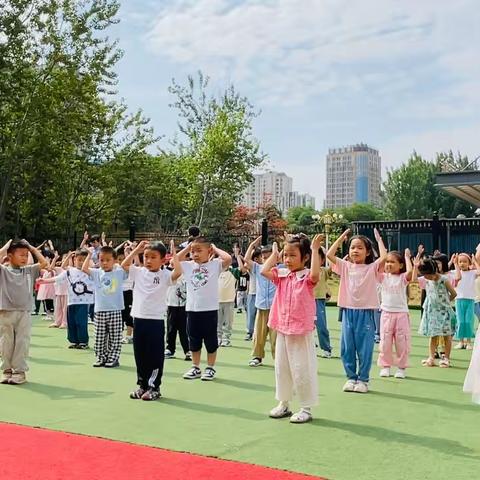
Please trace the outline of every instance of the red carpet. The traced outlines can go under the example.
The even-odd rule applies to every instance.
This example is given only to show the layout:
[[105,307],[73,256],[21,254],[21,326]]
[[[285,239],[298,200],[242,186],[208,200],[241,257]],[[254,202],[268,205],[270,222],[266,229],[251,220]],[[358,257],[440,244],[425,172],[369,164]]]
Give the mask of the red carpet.
[[0,480],[147,480],[184,480],[244,480],[251,479],[274,480],[311,480],[317,477],[287,472],[258,466],[177,452],[79,435],[0,423]]

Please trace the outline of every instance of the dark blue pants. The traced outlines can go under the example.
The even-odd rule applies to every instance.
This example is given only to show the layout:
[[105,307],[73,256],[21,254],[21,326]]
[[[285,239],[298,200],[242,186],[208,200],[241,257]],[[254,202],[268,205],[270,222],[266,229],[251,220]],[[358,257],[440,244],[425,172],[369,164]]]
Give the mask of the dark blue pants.
[[325,306],[325,299],[316,299],[316,326],[320,347],[324,351],[331,352],[332,349],[330,344],[330,340],[329,331],[327,325],[326,313]]
[[158,391],[160,386],[163,373],[164,363],[165,337],[165,324],[164,320],[134,318],[133,343],[133,347],[137,373],[137,383],[143,390],[152,389]]
[[[369,375],[372,363],[372,359],[374,347],[375,326],[374,315],[374,310],[370,309],[354,309],[342,308],[342,315],[341,359],[348,379],[358,381],[369,382]],[[358,371],[357,368],[357,359],[358,361]]]
[[77,304],[75,305],[68,305],[67,310],[67,337],[69,342],[73,344],[88,344],[89,340],[88,329],[88,314],[89,304]]
[[246,311],[247,315],[247,332],[251,335],[253,335],[256,315],[256,310],[255,304],[256,298],[256,294],[248,294],[247,299]]

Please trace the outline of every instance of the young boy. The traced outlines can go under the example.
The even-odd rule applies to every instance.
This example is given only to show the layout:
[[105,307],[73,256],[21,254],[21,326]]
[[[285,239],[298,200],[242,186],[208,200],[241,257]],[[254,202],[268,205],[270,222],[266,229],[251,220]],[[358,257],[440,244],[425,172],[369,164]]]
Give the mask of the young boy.
[[[165,321],[167,309],[166,300],[168,287],[174,284],[181,274],[177,254],[173,255],[172,260],[174,267],[173,272],[164,267],[167,250],[163,243],[142,241],[125,259],[122,264],[122,268],[129,271],[129,279],[134,283],[133,294],[132,315],[134,319],[133,342],[134,353],[137,371],[137,381],[138,389],[130,393],[130,398],[151,401],[157,400],[161,395],[159,390],[163,373],[165,340]],[[136,255],[143,252],[144,266],[140,267],[131,264]]]
[[245,257],[245,263],[251,274],[255,278],[256,286],[256,296],[255,300],[256,314],[254,333],[252,358],[248,366],[255,367],[262,365],[265,354],[265,347],[267,336],[269,336],[270,340],[272,357],[275,358],[276,331],[269,329],[268,324],[269,313],[272,304],[276,289],[274,284],[269,280],[260,274],[261,270],[261,266],[270,256],[272,251],[271,247],[264,246],[261,250],[261,255],[258,259],[258,263],[251,260],[255,248],[259,246],[261,241],[261,237],[259,237],[249,245]]
[[[256,283],[255,276],[244,264],[241,269],[244,272],[249,276],[248,288],[248,292],[246,304],[247,320],[246,330],[247,332],[244,340],[249,341],[253,339],[254,328],[255,324],[256,312],[257,311],[255,306],[256,296]],[[261,263],[261,252],[260,248],[254,248],[251,258],[252,262]]]
[[[228,253],[216,247],[204,237],[196,237],[178,256],[183,260],[190,251],[192,261],[182,261],[181,266],[187,286],[187,301],[186,305],[187,317],[187,330],[193,363],[191,369],[184,374],[183,378],[188,380],[200,378],[205,381],[213,380],[216,372],[214,368],[218,346],[217,331],[219,302],[218,293],[218,280],[221,271],[227,269],[231,263],[231,258]],[[202,342],[207,350],[207,366],[202,375],[200,368]],[[210,259],[215,253],[219,258]]]
[[95,349],[96,361],[92,367],[119,368],[119,359],[121,351],[121,345],[123,327],[122,314],[124,307],[123,290],[122,286],[125,279],[128,278],[128,274],[120,267],[115,267],[116,251],[111,247],[105,246],[100,248],[99,255],[100,269],[90,268],[93,251],[92,246],[83,264],[82,270],[93,280],[95,301],[94,311],[95,321]]
[[[39,274],[41,269],[46,267],[48,262],[39,251],[24,240],[14,242],[10,239],[0,250],[0,351],[2,359],[1,368],[3,372],[1,383],[6,384],[20,385],[26,382],[27,361],[31,334],[31,302],[34,283]],[[37,259],[38,263],[28,266],[29,252]],[[8,258],[8,266],[1,264],[6,254]]]
[[[93,303],[93,293],[94,287],[93,283],[88,275],[81,270],[88,255],[87,249],[79,249],[74,252],[70,252],[62,264],[62,268],[66,269],[57,276],[49,279],[41,279],[39,283],[55,283],[58,285],[67,284],[67,338],[70,344],[68,348],[85,350],[89,348],[88,319],[89,306]],[[67,266],[73,257],[74,266]]]

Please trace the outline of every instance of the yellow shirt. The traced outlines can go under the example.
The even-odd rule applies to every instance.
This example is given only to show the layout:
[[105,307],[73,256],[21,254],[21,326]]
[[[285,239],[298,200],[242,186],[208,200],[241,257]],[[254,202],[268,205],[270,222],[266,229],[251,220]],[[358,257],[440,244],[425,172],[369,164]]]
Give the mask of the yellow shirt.
[[317,299],[326,299],[327,292],[329,292],[328,283],[328,279],[331,275],[331,269],[327,267],[320,267],[320,275],[319,280],[317,284],[314,289],[314,297]]

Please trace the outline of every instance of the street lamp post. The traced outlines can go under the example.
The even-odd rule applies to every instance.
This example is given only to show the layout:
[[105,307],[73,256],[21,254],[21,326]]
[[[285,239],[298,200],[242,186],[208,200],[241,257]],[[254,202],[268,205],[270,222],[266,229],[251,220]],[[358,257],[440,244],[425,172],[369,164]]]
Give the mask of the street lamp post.
[[313,215],[312,218],[315,221],[323,225],[323,229],[325,234],[325,241],[327,252],[330,246],[329,236],[334,226],[343,222],[343,215],[335,213],[331,214],[327,213],[323,215]]

